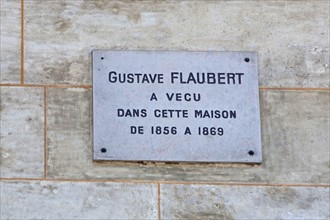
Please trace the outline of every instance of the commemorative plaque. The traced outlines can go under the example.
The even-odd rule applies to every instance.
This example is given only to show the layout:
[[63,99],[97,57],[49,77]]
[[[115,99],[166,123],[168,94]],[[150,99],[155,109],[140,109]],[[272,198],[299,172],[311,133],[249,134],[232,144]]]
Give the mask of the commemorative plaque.
[[92,54],[93,66],[93,147],[94,160],[154,161],[177,162],[228,162],[261,163],[262,159],[257,61],[257,54],[253,52],[194,52],[172,51],[120,51],[94,50]]

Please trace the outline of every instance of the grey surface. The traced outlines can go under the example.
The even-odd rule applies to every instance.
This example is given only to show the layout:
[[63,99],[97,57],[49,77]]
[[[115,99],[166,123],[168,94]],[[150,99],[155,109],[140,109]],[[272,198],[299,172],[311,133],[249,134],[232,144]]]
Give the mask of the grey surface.
[[261,86],[276,87],[329,87],[329,41],[327,37],[329,33],[329,0],[282,1],[276,0],[258,1],[229,1],[225,0],[213,1],[130,1],[123,0],[75,1],[52,1],[26,1],[24,13],[25,27],[25,79],[27,83],[46,84],[91,84],[90,63],[90,53],[92,49],[133,50],[168,50],[201,51],[258,51],[259,59],[259,78]]
[[243,186],[224,186],[202,185],[173,185],[161,184],[161,219],[224,219],[228,220],[237,219],[251,219],[255,220],[278,219],[330,219],[330,188],[304,187]]
[[0,177],[5,178],[38,178],[43,177],[44,153],[44,129],[43,92],[43,88],[5,87],[0,87]]
[[20,11],[21,1],[7,1],[1,0],[0,3],[0,83],[20,83],[20,66],[21,62],[20,58],[21,42],[20,36],[21,32],[20,24],[21,10]]
[[[1,145],[6,150],[1,152],[1,167],[6,169],[4,177],[19,177],[16,181],[1,180],[4,184],[0,187],[1,219],[60,219],[125,218],[156,219],[155,189],[150,196],[148,187],[126,187],[122,185],[102,184],[103,180],[166,180],[172,183],[180,181],[187,183],[184,187],[161,186],[161,219],[173,216],[192,219],[222,219],[241,216],[251,219],[261,216],[276,219],[316,219],[328,219],[329,189],[312,187],[312,185],[330,184],[329,129],[329,91],[316,91],[320,88],[329,88],[329,0],[267,1],[229,1],[225,0],[213,1],[134,1],[120,0],[74,1],[60,0],[54,1],[24,0],[24,67],[25,82],[31,84],[65,84],[74,88],[47,87],[46,159],[47,178],[56,178],[57,182],[38,183],[30,179],[24,181],[20,177],[42,178],[43,158],[42,142],[43,138],[42,87],[38,93],[31,87],[19,93],[16,87],[10,87],[1,98],[6,104],[1,107],[1,121],[11,132],[1,128]],[[93,48],[132,50],[164,50],[257,51],[259,58],[259,82],[262,87],[260,95],[262,125],[263,163],[257,166],[249,166],[241,164],[161,163],[96,162],[92,160],[92,88],[76,88],[77,84],[91,84],[91,52]],[[1,0],[1,44],[1,83],[15,83],[19,82],[20,20],[20,0]],[[274,187],[253,187],[239,188],[234,185],[257,183],[274,185]],[[204,185],[199,188],[195,186],[196,180],[223,184],[227,187]],[[298,90],[270,91],[271,87],[291,87]],[[6,100],[16,94],[20,99],[12,102]],[[92,183],[80,183],[90,178]],[[77,179],[75,183],[63,179]],[[294,184],[307,187],[290,187]],[[278,187],[286,183],[289,187]],[[9,157],[7,149],[12,149]]]
[[89,220],[93,219],[97,220],[104,219],[157,219],[157,184],[151,184],[116,183],[92,182],[70,182],[48,181],[34,181],[2,181],[0,187],[0,205],[1,209],[0,214],[0,219],[56,219],[61,220],[68,219]]
[[[168,161],[231,162],[261,162],[262,155],[261,147],[259,99],[257,64],[257,54],[253,52],[193,52],[171,51],[117,51],[93,50],[93,118],[94,160],[135,160]],[[206,112],[204,111],[236,112],[235,117],[227,118],[227,112],[219,118],[196,116],[196,111]],[[210,82],[197,83],[193,80],[186,82],[193,74],[196,78],[198,73],[211,74]],[[120,74],[130,74],[134,81],[121,83],[117,80]],[[131,126],[142,126],[144,131],[140,134],[131,134]],[[160,79],[152,83],[148,80],[141,80],[150,74],[154,77],[159,75]],[[189,100],[170,98],[177,95],[182,96],[189,93]],[[119,116],[118,109],[125,113],[130,112],[129,116]],[[175,113],[171,116],[168,110],[180,110],[179,114]],[[136,73],[141,74],[140,81],[132,74]],[[133,110],[139,110],[139,114],[132,117]],[[164,111],[168,114],[159,117],[159,111]],[[255,155],[250,155],[248,151],[253,151]],[[165,131],[166,126],[171,132]],[[234,75],[234,80],[228,77]],[[153,99],[153,93],[157,98]],[[196,95],[195,99],[190,97]],[[140,113],[145,110],[145,114]],[[182,114],[184,110],[186,114]]]

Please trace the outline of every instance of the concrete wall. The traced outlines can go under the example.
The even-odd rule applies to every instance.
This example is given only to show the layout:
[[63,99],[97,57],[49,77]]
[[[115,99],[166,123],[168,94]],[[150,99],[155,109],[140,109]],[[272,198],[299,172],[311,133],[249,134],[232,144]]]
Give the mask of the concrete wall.
[[[330,219],[330,195],[329,102],[330,98],[329,69],[329,0],[306,0],[284,1],[280,0],[220,1],[95,1],[73,1],[1,0],[1,141],[0,146],[1,170],[0,219],[133,219],[171,219],[175,218],[192,219],[200,218],[219,219]],[[259,71],[263,160],[262,165],[226,164],[182,164],[115,162],[92,162],[92,155],[91,50],[96,48],[119,50],[158,50],[257,51],[259,56]]]

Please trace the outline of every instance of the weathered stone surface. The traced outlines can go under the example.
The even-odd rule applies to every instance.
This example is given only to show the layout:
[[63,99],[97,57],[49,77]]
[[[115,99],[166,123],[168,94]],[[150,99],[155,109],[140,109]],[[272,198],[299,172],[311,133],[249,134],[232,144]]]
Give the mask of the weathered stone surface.
[[1,119],[0,140],[0,176],[9,178],[12,177],[28,178],[41,177],[43,176],[44,153],[43,140],[44,142],[43,129],[44,116],[43,107],[43,89],[39,88],[7,87],[0,87],[0,113]]
[[254,219],[330,219],[330,205],[329,188],[299,187],[273,187],[253,186],[249,187],[245,186],[222,186],[200,185],[161,185],[161,218],[164,219]]
[[153,50],[173,50],[257,51],[259,55],[260,85],[275,87],[329,87],[329,21],[328,17],[329,5],[327,0],[309,1],[249,1],[249,3],[242,1],[108,1],[35,1],[26,1],[26,14],[25,18],[26,30],[26,82],[34,83],[91,84],[90,70],[91,62],[90,53],[92,49]]
[[1,13],[0,22],[0,64],[0,83],[20,83],[20,53],[21,47],[20,48],[21,15],[21,5],[19,0],[13,0],[9,1],[1,0],[0,3],[0,15]]
[[263,157],[263,164],[254,166],[243,165],[199,164],[179,164],[149,163],[145,164],[139,163],[111,162],[92,162],[92,106],[91,97],[92,93],[90,89],[73,88],[63,89],[52,88],[47,91],[47,175],[52,178],[115,179],[163,180],[186,181],[239,182],[302,183],[328,184],[330,181],[329,166],[329,101],[330,91],[261,91],[261,110]]
[[103,183],[64,182],[38,181],[23,181],[19,182],[13,181],[3,181],[1,184],[1,207],[0,218],[3,219],[157,219],[158,208],[157,207],[157,185],[148,184]]

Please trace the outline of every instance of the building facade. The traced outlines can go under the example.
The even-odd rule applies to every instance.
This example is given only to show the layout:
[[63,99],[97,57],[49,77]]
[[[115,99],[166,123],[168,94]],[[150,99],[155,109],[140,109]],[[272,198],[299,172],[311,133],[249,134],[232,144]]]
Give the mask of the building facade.
[[[1,137],[0,148],[1,170],[0,219],[330,219],[330,179],[329,114],[330,110],[329,61],[329,0],[220,0],[216,1],[200,0],[183,1],[67,0],[1,0]],[[259,59],[258,64],[263,162],[259,165],[208,163],[116,162],[95,162],[92,156],[92,106],[91,53],[92,49],[125,50],[231,51],[257,51]]]

